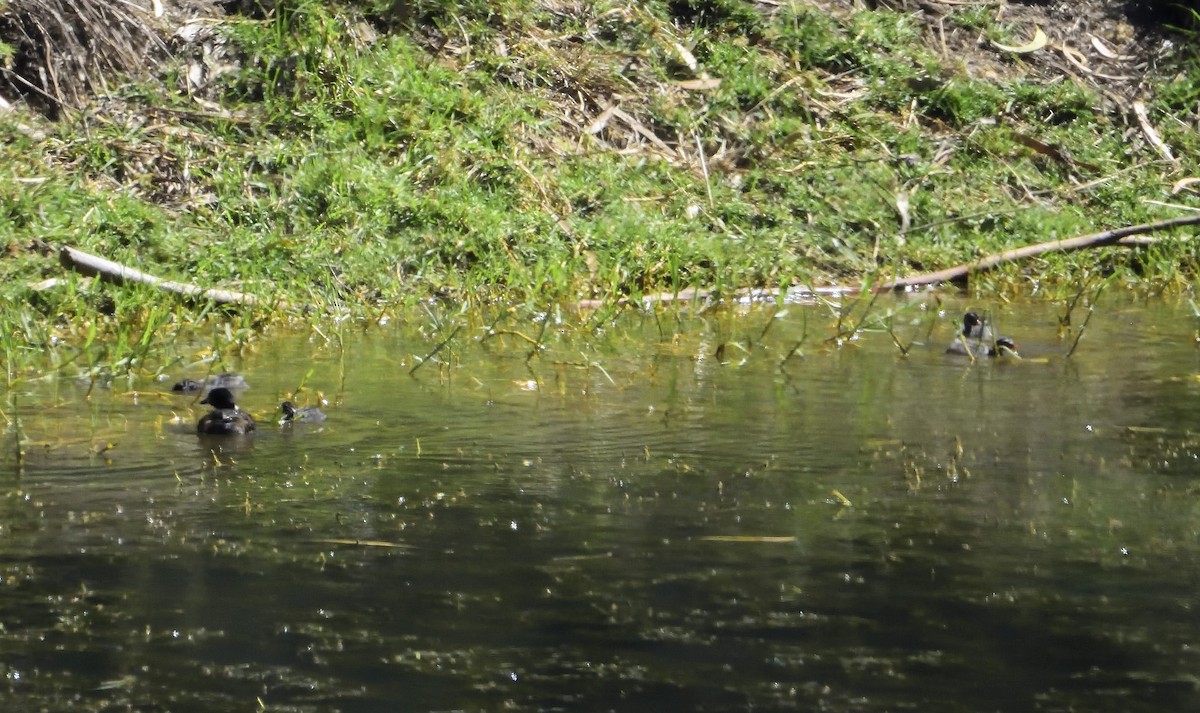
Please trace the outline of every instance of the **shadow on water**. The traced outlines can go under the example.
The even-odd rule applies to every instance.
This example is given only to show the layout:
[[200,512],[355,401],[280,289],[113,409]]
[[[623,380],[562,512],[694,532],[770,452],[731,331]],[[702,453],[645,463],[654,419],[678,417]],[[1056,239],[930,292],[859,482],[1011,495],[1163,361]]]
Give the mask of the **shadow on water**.
[[[630,318],[590,344],[559,345],[530,360],[522,339],[463,340],[445,362],[405,375],[431,341],[401,327],[345,338],[344,352],[294,336],[278,338],[240,368],[252,385],[238,400],[259,419],[259,432],[247,439],[198,439],[193,429],[202,407],[154,382],[90,395],[64,379],[7,393],[0,461],[7,496],[0,505],[0,661],[7,709],[272,710],[580,710],[1095,711],[1184,710],[1196,707],[1197,480],[1200,439],[1193,435],[1200,369],[1188,321],[1171,306],[1138,306],[1101,312],[1073,360],[1063,361],[1053,315],[1031,307],[1004,313],[1005,326],[1020,332],[1026,362],[970,362],[941,353],[953,330],[953,314],[939,320],[931,341],[902,359],[886,334],[868,334],[840,349],[813,343],[779,366],[806,326],[799,310],[765,330],[763,311],[662,330],[662,320]],[[326,423],[278,427],[277,404],[309,371],[308,385],[328,398]]]

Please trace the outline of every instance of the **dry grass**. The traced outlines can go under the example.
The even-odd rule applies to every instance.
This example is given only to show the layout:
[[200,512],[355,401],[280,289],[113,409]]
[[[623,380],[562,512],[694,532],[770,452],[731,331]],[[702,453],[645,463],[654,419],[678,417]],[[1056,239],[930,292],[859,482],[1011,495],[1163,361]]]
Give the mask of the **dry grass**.
[[134,3],[121,0],[9,0],[0,17],[0,34],[8,42],[11,61],[0,72],[0,89],[8,100],[20,98],[54,118],[64,111],[82,107],[92,95],[110,93],[110,82],[151,72],[157,62],[170,54],[165,38],[176,18],[201,10],[211,12],[215,0],[150,0],[144,3]]

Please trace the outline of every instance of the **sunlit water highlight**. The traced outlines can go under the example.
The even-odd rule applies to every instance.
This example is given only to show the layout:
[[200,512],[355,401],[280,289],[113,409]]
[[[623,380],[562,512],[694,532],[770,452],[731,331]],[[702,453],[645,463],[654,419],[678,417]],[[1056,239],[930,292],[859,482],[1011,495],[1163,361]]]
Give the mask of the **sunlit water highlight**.
[[[343,334],[340,346],[303,337],[278,337],[236,366],[253,385],[238,401],[260,418],[260,432],[246,440],[199,439],[193,427],[203,408],[158,382],[91,390],[68,379],[19,384],[6,395],[0,552],[0,665],[4,710],[292,710],[296,711],[499,710],[1161,711],[1197,709],[1199,437],[1194,435],[1200,370],[1190,313],[1168,306],[1111,307],[1096,314],[1076,356],[1065,361],[1053,307],[1031,305],[999,315],[1030,358],[1020,363],[975,363],[943,355],[956,315],[924,321],[932,336],[903,359],[887,334],[870,332],[840,349],[822,344],[816,320],[795,307],[768,327],[769,309],[701,318],[630,318],[590,340],[563,339],[527,362],[529,344],[516,335],[463,336],[413,376],[407,372],[437,341],[402,327]],[[331,418],[322,426],[279,428],[275,408],[310,372],[303,398],[323,392]],[[810,333],[796,356],[782,361],[807,328]]]

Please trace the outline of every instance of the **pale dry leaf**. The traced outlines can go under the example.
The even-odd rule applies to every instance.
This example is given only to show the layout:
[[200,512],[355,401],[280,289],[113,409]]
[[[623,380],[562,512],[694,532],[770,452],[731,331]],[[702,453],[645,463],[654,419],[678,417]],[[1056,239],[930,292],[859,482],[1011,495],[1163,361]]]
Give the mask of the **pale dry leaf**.
[[626,112],[614,106],[611,113],[623,121],[636,132],[648,140],[661,150],[668,153],[672,153],[671,149],[667,146],[665,142],[639,121]]
[[1172,163],[1178,163],[1178,159],[1174,157],[1170,147],[1167,146],[1151,123],[1148,116],[1147,110],[1143,102],[1139,101],[1135,101],[1132,105],[1132,109],[1147,140],[1164,159]]
[[1091,44],[1098,54],[1108,59],[1118,61],[1129,61],[1135,58],[1130,55],[1120,55],[1113,50],[1101,39],[1094,35],[1090,35]]
[[1011,53],[1024,54],[1035,52],[1045,47],[1048,43],[1048,39],[1045,33],[1039,28],[1035,28],[1035,32],[1031,41],[1023,45],[1015,46],[1006,45],[996,42],[992,42],[992,45],[998,49]]
[[1200,177],[1187,177],[1180,180],[1173,184],[1171,192],[1172,196],[1180,192],[1188,189],[1192,186],[1200,182]]
[[1126,81],[1134,78],[1130,76],[1105,74],[1091,69],[1085,65],[1086,59],[1082,53],[1064,44],[1058,46],[1067,60],[1081,71],[1096,77],[1116,81]]
[[695,73],[698,68],[698,63],[694,55],[688,49],[678,42],[674,42],[673,47],[682,62],[688,67],[691,72]]
[[616,105],[611,105],[605,109],[584,129],[584,133],[591,135],[596,134],[603,130],[607,127],[609,120],[613,115],[616,110]]
[[683,80],[674,82],[675,86],[687,90],[706,90],[718,88],[721,83],[721,79],[708,78],[703,79]]
[[1086,64],[1086,57],[1080,52],[1065,44],[1058,45],[1058,48],[1066,59],[1078,69],[1088,74],[1094,73]]
[[895,200],[896,207],[901,220],[901,224],[900,233],[906,233],[911,228],[911,219],[909,211],[910,205],[910,199],[907,191],[902,190],[897,193]]

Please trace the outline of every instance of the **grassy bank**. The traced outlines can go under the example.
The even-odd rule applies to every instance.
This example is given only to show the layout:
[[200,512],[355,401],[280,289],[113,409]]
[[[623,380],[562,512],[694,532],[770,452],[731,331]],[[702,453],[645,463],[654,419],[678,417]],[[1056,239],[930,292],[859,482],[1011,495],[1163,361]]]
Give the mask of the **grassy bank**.
[[[1163,45],[1164,27],[1136,25],[1111,7],[1086,7],[1091,21],[1035,51],[1016,51],[1040,28],[1058,27],[1050,9],[947,5],[941,15],[803,2],[755,3],[732,0],[637,3],[415,3],[285,1],[272,8],[199,24],[147,78],[106,80],[107,91],[52,122],[21,109],[0,116],[3,306],[0,311],[9,370],[24,352],[57,343],[108,345],[118,369],[165,339],[220,324],[216,342],[233,343],[272,324],[400,314],[430,297],[456,304],[509,304],[537,309],[695,286],[722,289],[854,282],[939,268],[1003,249],[1179,215],[1196,201],[1195,186],[1177,182],[1197,173],[1200,67],[1195,56]],[[974,282],[977,290],[1070,288],[1088,276],[1104,273],[1148,291],[1188,288],[1197,272],[1194,244],[1170,239],[1147,249],[1118,248],[1038,259]],[[218,308],[140,287],[106,285],[63,270],[54,250],[68,244],[169,279],[249,292],[290,307]],[[1143,101],[1149,124],[1175,159],[1165,158],[1131,108]]]

